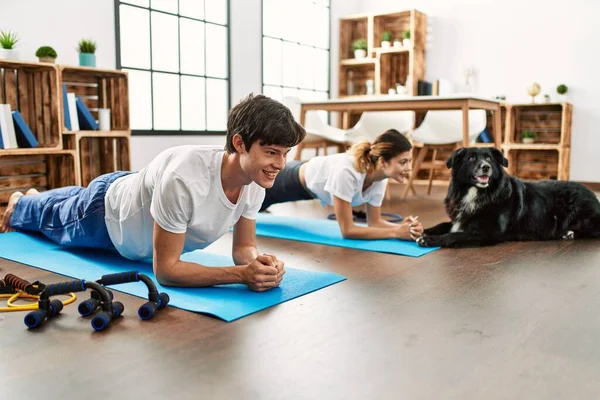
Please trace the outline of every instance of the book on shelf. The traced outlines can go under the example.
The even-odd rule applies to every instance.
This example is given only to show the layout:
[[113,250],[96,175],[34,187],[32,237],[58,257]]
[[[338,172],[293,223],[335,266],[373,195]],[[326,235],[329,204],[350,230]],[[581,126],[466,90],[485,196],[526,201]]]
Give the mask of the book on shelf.
[[67,90],[67,85],[63,83],[62,88],[63,103],[64,123],[65,127],[68,131],[72,130],[69,107],[69,104]]
[[81,130],[98,130],[98,124],[93,116],[81,98],[77,96],[76,101],[77,112],[79,124]]
[[0,134],[2,138],[2,145],[4,149],[18,148],[18,145],[13,120],[12,118],[10,105],[6,104],[0,104]]
[[23,148],[29,148],[38,147],[39,143],[35,136],[27,124],[18,110],[12,112],[12,116],[14,123],[14,125],[18,147]]
[[75,93],[67,93],[67,101],[69,112],[69,118],[72,132],[80,131],[76,102],[76,97]]

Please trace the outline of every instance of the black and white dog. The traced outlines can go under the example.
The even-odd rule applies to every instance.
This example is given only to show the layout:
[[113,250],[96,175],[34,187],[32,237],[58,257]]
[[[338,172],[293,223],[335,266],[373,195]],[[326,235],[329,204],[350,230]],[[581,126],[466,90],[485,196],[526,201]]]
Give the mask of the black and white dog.
[[572,239],[577,238],[600,238],[600,203],[593,192],[582,185],[572,182],[545,180],[547,181],[528,182],[508,175],[503,168],[508,166],[508,160],[496,148],[463,148],[454,152],[447,160],[447,167],[452,169],[452,178],[445,202],[446,210],[452,222],[446,222],[425,230],[423,236],[416,241],[422,247],[478,247],[508,241]]

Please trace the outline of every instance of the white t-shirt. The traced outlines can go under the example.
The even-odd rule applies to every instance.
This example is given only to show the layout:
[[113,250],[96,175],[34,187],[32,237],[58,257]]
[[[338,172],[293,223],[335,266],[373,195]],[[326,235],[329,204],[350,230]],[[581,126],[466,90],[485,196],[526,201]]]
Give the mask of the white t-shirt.
[[367,203],[376,207],[380,207],[384,199],[387,183],[387,179],[381,181],[375,182],[364,191],[362,189],[365,181],[366,173],[357,172],[353,165],[353,156],[348,153],[333,154],[333,155],[313,157],[307,163],[305,169],[305,177],[307,188],[320,200],[323,205],[333,205],[333,195],[349,203],[354,207]]
[[265,190],[254,182],[249,185],[243,186],[236,204],[230,202],[222,189],[221,170],[224,151],[213,147],[201,146],[181,146],[168,149],[159,154],[153,161],[140,171],[118,179],[109,187],[105,199],[105,220],[110,238],[121,255],[130,259],[144,259],[151,258],[153,253],[153,225],[155,220],[164,230],[174,233],[185,233],[184,252],[205,248],[225,234],[240,218],[255,219],[264,199]]

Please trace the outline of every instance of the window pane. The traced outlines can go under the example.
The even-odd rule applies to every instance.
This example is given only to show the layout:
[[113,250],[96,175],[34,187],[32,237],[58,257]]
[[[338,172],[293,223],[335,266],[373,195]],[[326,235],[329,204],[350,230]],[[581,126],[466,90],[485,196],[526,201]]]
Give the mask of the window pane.
[[178,1],[176,0],[151,0],[151,8],[154,10],[159,10],[177,14],[178,10]]
[[122,0],[121,2],[140,6],[145,7],[149,7],[149,0]]
[[298,87],[298,66],[301,61],[298,56],[298,45],[293,43],[284,42],[283,47],[283,86]]
[[227,4],[225,0],[205,0],[206,16],[206,20],[209,21],[221,24],[227,24]]
[[207,89],[207,130],[222,131],[226,131],[226,125],[228,109],[228,104],[227,100],[228,96],[228,86],[227,81],[215,79],[206,79]]
[[284,2],[280,0],[263,0],[263,35],[275,37],[282,37],[283,31],[281,28],[282,23],[285,18],[283,18],[284,12],[282,9]]
[[327,91],[329,84],[329,52],[325,50],[315,49],[313,59],[314,83],[314,88],[317,90]]
[[330,45],[330,23],[329,8],[318,8],[317,11],[315,21],[316,19],[315,27],[312,31],[315,36],[314,45],[321,48],[325,49],[329,49]]
[[207,76],[225,78],[228,76],[228,56],[227,33],[227,29],[228,28],[212,24],[206,24],[206,72]]
[[283,99],[282,88],[277,86],[264,86],[263,91],[264,95],[280,102],[283,102]]
[[204,75],[205,71],[204,48],[204,23],[197,21],[184,18],[180,18],[180,36],[181,42],[180,46],[181,58],[181,73]]
[[151,102],[152,98],[151,89],[151,77],[150,72],[144,71],[128,70],[129,89],[130,97],[130,115],[131,129],[148,130],[152,129],[152,111]]
[[283,97],[294,97],[299,98],[300,96],[299,90],[291,88],[283,88]]
[[206,130],[205,85],[205,78],[185,76],[181,76],[181,81],[182,130]]
[[297,45],[297,51],[299,64],[298,73],[298,86],[302,88],[312,89],[314,85],[314,77],[312,72],[315,68],[313,56],[314,53],[313,48],[305,46]]
[[180,130],[180,108],[179,75],[174,74],[157,73],[153,73],[153,92],[154,130]]
[[282,81],[282,41],[277,39],[265,38],[263,40],[263,80],[265,84],[281,85]]
[[124,67],[130,67],[147,69],[150,68],[150,56],[149,11],[130,6],[120,5],[119,11],[120,17],[120,49],[121,65]]
[[178,17],[156,12],[152,12],[152,69],[157,70],[175,72],[179,72],[178,41]]
[[179,14],[182,16],[194,18],[199,19],[204,19],[204,0],[179,0]]

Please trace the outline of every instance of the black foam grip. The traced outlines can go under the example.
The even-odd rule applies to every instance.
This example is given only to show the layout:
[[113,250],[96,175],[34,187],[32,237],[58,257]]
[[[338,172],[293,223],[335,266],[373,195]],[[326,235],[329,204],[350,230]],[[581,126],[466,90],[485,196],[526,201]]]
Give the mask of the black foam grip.
[[104,275],[101,278],[98,282],[103,285],[114,285],[119,284],[139,281],[138,275],[138,271],[130,271],[126,272]]
[[91,324],[93,328],[97,331],[101,331],[107,328],[109,325],[112,319],[112,315],[107,312],[104,311],[99,313],[92,319]]
[[84,301],[80,303],[78,307],[78,311],[81,315],[85,317],[90,315],[94,313],[100,304],[100,300],[94,298],[90,298],[90,299]]
[[159,294],[159,297],[160,301],[158,305],[158,308],[161,309],[167,306],[170,300],[170,299],[167,293],[162,292],[162,293]]
[[50,315],[48,316],[52,317],[55,316],[61,312],[63,308],[63,303],[59,300],[51,300],[50,303]]
[[113,303],[113,309],[112,307],[113,314],[113,318],[116,318],[122,315],[124,310],[124,306],[122,302],[116,301],[114,302]]
[[7,285],[11,286],[16,289],[18,289],[24,291],[31,285],[31,283],[15,275],[11,274],[7,274],[5,277],[5,281]]
[[25,325],[30,329],[33,329],[39,327],[45,320],[48,315],[48,314],[45,310],[39,309],[29,313],[25,316],[24,321]]
[[152,318],[155,314],[158,308],[157,304],[153,302],[148,302],[144,304],[138,309],[138,316],[143,320],[148,320]]
[[67,294],[71,292],[81,292],[86,290],[85,285],[85,280],[77,280],[75,281],[71,281],[48,285],[44,291],[49,297],[54,295]]

